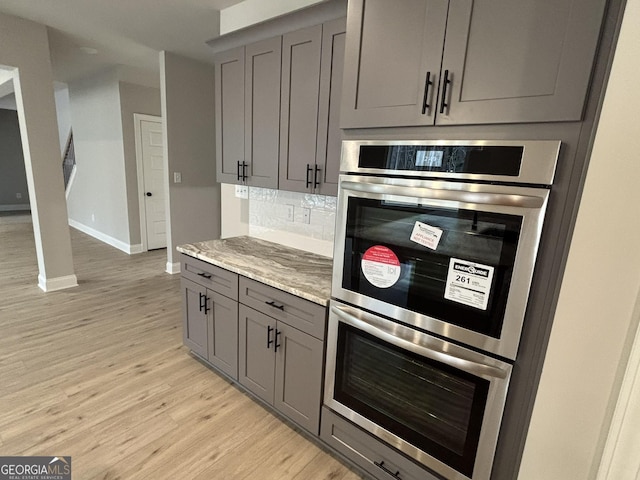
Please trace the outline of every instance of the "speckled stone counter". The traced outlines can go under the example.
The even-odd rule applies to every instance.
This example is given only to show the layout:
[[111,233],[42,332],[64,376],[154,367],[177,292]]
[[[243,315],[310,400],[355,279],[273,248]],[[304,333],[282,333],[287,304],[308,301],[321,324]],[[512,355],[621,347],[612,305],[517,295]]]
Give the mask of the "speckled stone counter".
[[322,256],[251,237],[242,236],[182,245],[177,247],[177,251],[271,286],[321,305],[327,306],[330,298],[331,289],[332,259]]

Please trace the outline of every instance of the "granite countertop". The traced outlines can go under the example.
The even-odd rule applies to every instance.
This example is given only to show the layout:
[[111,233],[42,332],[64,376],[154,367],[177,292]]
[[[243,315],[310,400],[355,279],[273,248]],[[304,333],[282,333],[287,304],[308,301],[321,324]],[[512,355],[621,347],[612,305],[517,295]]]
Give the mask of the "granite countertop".
[[239,274],[324,306],[328,305],[331,292],[332,259],[305,251],[288,247],[275,243],[251,237],[243,236],[200,242],[178,246],[177,250],[182,253]]

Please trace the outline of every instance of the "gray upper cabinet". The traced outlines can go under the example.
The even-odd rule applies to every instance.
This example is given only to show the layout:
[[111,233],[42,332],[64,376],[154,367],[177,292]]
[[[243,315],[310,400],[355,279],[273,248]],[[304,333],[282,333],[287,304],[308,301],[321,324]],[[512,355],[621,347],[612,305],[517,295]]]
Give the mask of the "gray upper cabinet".
[[245,47],[241,47],[216,55],[214,59],[215,91],[216,147],[216,165],[217,181],[225,183],[242,183],[241,171],[242,163],[245,159],[245,131],[244,102],[245,88],[244,83],[245,75]]
[[283,35],[281,116],[279,161],[280,167],[279,187],[285,190],[336,195],[342,135],[338,124],[341,95],[342,73],[344,57],[344,42],[346,23],[343,18]]
[[337,195],[342,141],[343,135],[339,125],[342,94],[346,32],[346,19],[342,18],[323,24],[323,30],[320,87],[316,160],[316,165],[319,169],[318,181],[315,192],[324,195]]
[[341,125],[346,128],[384,126],[513,123],[580,120],[589,83],[606,0],[540,2],[536,0],[416,0],[390,3],[383,0],[352,0],[349,4],[345,72]]
[[280,93],[281,36],[217,54],[214,58],[215,91],[216,143],[216,169],[218,182],[273,188],[277,188]]
[[282,95],[281,102],[280,157],[280,189],[305,192],[313,191],[317,131],[322,27],[319,25],[283,35]]
[[278,151],[279,135],[281,64],[281,36],[248,45],[245,50],[245,158],[247,163],[246,180],[248,185],[267,188],[278,188]]
[[[386,0],[350,0],[348,7],[343,96],[340,125],[344,128],[359,127],[422,125],[434,124],[433,108],[426,108],[423,115],[426,77],[429,71],[429,81],[436,85],[439,74],[446,22],[448,0],[404,0],[400,2],[390,2]],[[437,100],[432,85],[427,95],[430,106]]]

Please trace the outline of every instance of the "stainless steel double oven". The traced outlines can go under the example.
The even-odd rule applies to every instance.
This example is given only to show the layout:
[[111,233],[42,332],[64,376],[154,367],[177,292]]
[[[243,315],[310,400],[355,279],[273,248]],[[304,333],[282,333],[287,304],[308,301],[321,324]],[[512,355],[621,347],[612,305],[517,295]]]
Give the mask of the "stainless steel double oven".
[[545,213],[560,147],[559,141],[345,141],[343,145],[334,256],[332,296],[329,321],[325,393],[325,405],[445,479],[489,480],[513,363],[516,358]]

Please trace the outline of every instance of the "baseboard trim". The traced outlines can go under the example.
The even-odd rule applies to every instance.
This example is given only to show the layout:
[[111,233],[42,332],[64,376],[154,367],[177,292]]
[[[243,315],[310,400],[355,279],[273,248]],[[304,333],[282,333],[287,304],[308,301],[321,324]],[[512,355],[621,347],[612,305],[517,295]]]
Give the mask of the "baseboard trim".
[[30,204],[17,204],[13,205],[0,205],[0,211],[29,211],[30,209]]
[[39,288],[45,292],[51,292],[61,290],[78,286],[77,278],[75,274],[66,276],[51,278],[47,279],[41,273],[38,277],[38,284]]
[[181,267],[180,262],[175,263],[167,262],[166,265],[166,273],[173,274],[177,274],[181,272]]
[[69,219],[68,222],[70,226],[105,243],[110,245],[128,254],[141,253],[142,251],[142,244],[131,245],[121,241],[72,219]]

